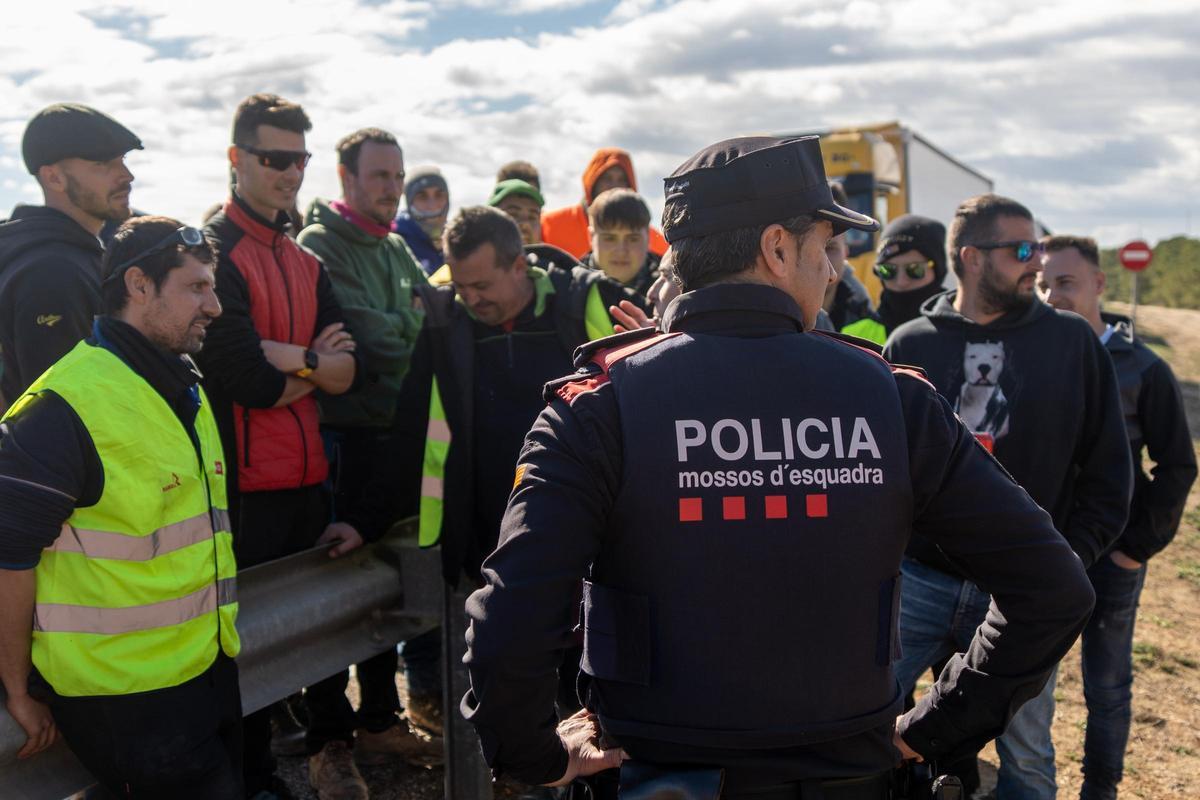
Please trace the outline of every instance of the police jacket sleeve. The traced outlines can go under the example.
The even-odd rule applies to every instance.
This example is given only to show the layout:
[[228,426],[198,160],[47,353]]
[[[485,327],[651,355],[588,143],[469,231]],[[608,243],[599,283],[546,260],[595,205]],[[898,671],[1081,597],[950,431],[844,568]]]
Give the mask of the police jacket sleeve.
[[976,441],[932,386],[902,372],[896,376],[905,411],[914,502],[914,532],[935,542],[964,575],[992,595],[992,605],[965,654],[954,655],[934,686],[902,720],[898,730],[908,745],[928,759],[980,746],[1002,733],[1017,708],[1040,691],[1053,667],[1066,654],[1085,624],[1094,603],[1094,594],[1082,563],[1054,527],[1050,518]]
[[33,569],[39,562],[42,551],[53,544],[75,507],[90,505],[98,501],[102,487],[102,467],[94,445],[82,422],[68,404],[53,392],[43,392],[31,399],[0,425],[0,568],[12,570]]
[[1190,489],[1197,475],[1197,464],[1180,389],[1170,367],[1160,358],[1142,375],[1143,387],[1139,397],[1137,413],[1147,454],[1154,465],[1151,470],[1151,480],[1138,487],[1131,507],[1129,523],[1115,547],[1135,560],[1144,562],[1165,548],[1173,538],[1180,523]]
[[566,771],[567,755],[556,733],[555,699],[562,652],[572,644],[578,588],[600,548],[602,531],[620,479],[620,442],[612,391],[601,390],[577,397],[572,406],[557,398],[543,411],[528,436],[517,466],[516,485],[502,523],[499,546],[483,565],[484,587],[472,595],[466,609],[471,620],[466,661],[473,686],[462,701],[462,712],[476,726],[489,765],[535,785],[559,780]]
[[[19,276],[20,284],[9,288],[9,294],[20,299],[11,308],[12,339],[4,353],[6,368],[14,371],[22,381],[22,391],[78,343],[90,334],[98,298],[80,271],[85,266],[60,258],[47,258],[27,264]],[[13,402],[18,398],[10,397],[9,402]]]
[[228,256],[220,253],[216,272],[216,293],[223,311],[208,327],[203,349],[194,357],[208,381],[215,382],[230,399],[247,408],[270,408],[277,402],[285,389],[287,376],[269,363],[261,349],[261,339],[250,314],[250,293],[244,278]]
[[1094,335],[1089,335],[1087,382],[1082,411],[1083,418],[1075,460],[1077,471],[1073,487],[1073,504],[1065,521],[1063,535],[1089,568],[1121,533],[1128,517],[1133,485],[1132,460],[1121,406],[1115,369],[1107,352]]

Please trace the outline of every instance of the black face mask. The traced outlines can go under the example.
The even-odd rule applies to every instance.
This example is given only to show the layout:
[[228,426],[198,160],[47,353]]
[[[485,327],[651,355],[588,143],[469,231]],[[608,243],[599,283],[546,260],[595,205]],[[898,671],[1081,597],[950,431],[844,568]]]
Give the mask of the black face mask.
[[896,292],[883,288],[877,313],[888,334],[904,323],[919,316],[921,306],[928,298],[946,291],[939,280],[935,280],[932,284],[906,292]]

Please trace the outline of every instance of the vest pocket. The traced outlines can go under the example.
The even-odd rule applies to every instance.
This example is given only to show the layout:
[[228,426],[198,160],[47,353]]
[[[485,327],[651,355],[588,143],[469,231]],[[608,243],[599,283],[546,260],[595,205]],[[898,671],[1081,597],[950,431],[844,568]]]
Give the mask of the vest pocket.
[[902,657],[902,651],[899,630],[900,597],[902,576],[898,573],[880,584],[878,603],[877,648],[876,659],[879,666],[888,666]]
[[581,667],[588,674],[598,679],[649,686],[650,682],[650,622],[649,601],[647,597],[623,592],[585,581],[583,587],[584,623],[584,649]]

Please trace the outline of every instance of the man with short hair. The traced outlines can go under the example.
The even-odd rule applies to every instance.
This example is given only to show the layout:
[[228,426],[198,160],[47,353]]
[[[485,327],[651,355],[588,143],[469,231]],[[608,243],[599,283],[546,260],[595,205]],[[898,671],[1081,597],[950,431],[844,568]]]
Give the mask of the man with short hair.
[[437,166],[418,166],[406,175],[405,192],[406,209],[399,213],[393,224],[393,230],[401,236],[413,253],[427,275],[431,275],[443,266],[442,233],[448,217],[450,199],[447,181]]
[[650,211],[642,197],[632,190],[619,188],[606,191],[599,195],[588,209],[590,249],[582,261],[584,266],[600,270],[644,298],[658,276],[660,257],[649,250],[650,234]]
[[[542,221],[542,234],[546,242],[561,248],[576,258],[581,258],[589,251],[591,244],[588,232],[588,209],[594,200],[605,191],[616,188],[638,189],[630,153],[618,148],[601,148],[595,152],[582,176],[583,198],[581,203],[543,213]],[[658,229],[651,227],[649,250],[659,257],[667,250],[667,244]]]
[[522,180],[540,191],[540,175],[538,170],[532,163],[522,160],[514,160],[503,165],[498,171],[495,182],[499,184],[512,179]]
[[[109,793],[134,800],[236,798],[242,794],[242,713],[235,659],[238,653],[236,577],[224,474],[227,459],[192,357],[205,343],[207,330],[222,311],[214,289],[215,250],[200,231],[165,217],[142,216],[119,228],[103,261],[102,310],[89,337],[43,373],[13,405],[0,424],[0,670],[8,711],[29,737],[18,757],[25,758],[50,745],[59,729],[78,758]],[[53,691],[48,708],[29,694],[31,664]]]
[[[1082,677],[1088,713],[1083,755],[1081,800],[1106,800],[1117,797],[1131,721],[1132,651],[1136,612],[1147,569],[1146,562],[1169,544],[1175,535],[1198,469],[1180,388],[1168,364],[1136,338],[1129,319],[1100,310],[1106,283],[1096,243],[1092,238],[1059,235],[1045,238],[1039,287],[1052,307],[1082,315],[1113,359],[1120,389],[1127,436],[1134,461],[1134,489],[1128,523],[1121,535],[1087,571],[1097,596],[1096,610],[1082,633]],[[1153,466],[1148,476],[1143,467],[1143,450]]]
[[[345,396],[319,396],[321,425],[332,467],[335,520],[353,528],[366,542],[380,539],[403,512],[395,487],[400,483],[393,426],[399,393],[424,316],[413,290],[427,279],[399,234],[390,232],[405,180],[403,153],[393,134],[369,127],[343,137],[337,144],[338,174],[342,189],[342,200],[314,200],[306,213],[307,224],[296,240],[321,258],[349,324],[356,332],[357,350],[371,382],[360,391]],[[394,645],[355,666],[361,697],[357,716],[345,694],[350,673],[346,669],[308,688],[304,695],[309,709],[308,744],[310,753],[319,753],[329,741],[353,739],[358,762],[380,764],[398,757],[424,766],[434,754],[426,743],[414,736],[398,715],[402,710],[394,681],[399,659]],[[412,699],[429,703],[430,697],[421,697],[410,683]]]
[[[1031,212],[1013,200],[988,193],[961,203],[948,232],[947,253],[960,287],[926,303],[919,318],[900,326],[889,339],[883,353],[891,363],[920,366],[959,416],[1052,519],[1085,566],[1090,568],[1124,529],[1132,486],[1132,470],[1113,364],[1089,326],[1076,315],[1056,311],[1036,298],[1035,287],[1041,252]],[[950,653],[963,651],[988,611],[988,587],[978,587],[943,550],[927,538],[915,536],[906,551],[901,608],[902,655],[896,674],[905,692],[911,690],[920,674]],[[1041,693],[1017,713],[997,745],[1000,760],[997,799],[1054,797],[1055,791],[1054,751],[1050,735],[1054,701],[1052,676]]]
[[[363,544],[359,531],[343,522],[329,522],[328,500],[322,486],[328,475],[328,463],[321,438],[315,390],[340,396],[363,380],[354,344],[328,275],[318,259],[287,236],[289,219],[310,155],[305,148],[305,134],[312,126],[302,107],[275,95],[258,93],[245,99],[236,110],[228,156],[237,180],[230,198],[204,229],[218,242],[217,289],[225,314],[210,328],[208,343],[200,361],[229,460],[234,537],[240,565],[251,566],[321,544],[329,544],[331,557],[343,554]],[[245,718],[245,777],[247,795],[284,795],[270,751],[270,709],[263,709]],[[328,743],[309,771],[330,788],[322,798],[365,798],[366,790],[351,758],[352,739]]]
[[122,222],[130,216],[130,188],[134,178],[124,162],[127,152],[144,147],[137,137],[114,119],[88,106],[60,102],[42,109],[30,120],[23,135],[22,152],[26,168],[37,179],[45,200],[42,206],[18,205],[7,222],[0,223],[0,405],[15,401],[36,378],[90,332],[94,316],[100,311],[100,265],[103,249],[98,237],[105,222]]
[[[532,783],[562,786],[597,772],[589,797],[804,798],[892,798],[892,768],[903,758],[936,758],[963,740],[980,741],[999,732],[1014,708],[1039,689],[1051,664],[1066,653],[1090,611],[1092,596],[1084,571],[1049,519],[986,453],[917,371],[888,365],[873,351],[812,330],[833,270],[824,252],[829,238],[850,227],[872,232],[878,223],[834,202],[825,183],[819,140],[748,137],[716,143],[692,157],[666,179],[664,226],[684,293],[667,308],[662,331],[639,330],[581,349],[576,371],[546,386],[546,404],[522,447],[498,547],[482,565],[487,584],[468,601],[471,690],[462,701],[492,767]],[[905,543],[915,530],[929,536],[996,593],[996,606],[967,650],[915,710],[904,715],[892,665],[896,655],[897,571]],[[555,727],[553,669],[583,605],[584,654],[581,685],[586,710]]]
[[541,210],[544,205],[544,199],[537,187],[519,178],[510,178],[497,183],[487,204],[508,214],[518,225],[529,264],[544,269],[553,266],[568,270],[579,263],[574,257],[557,247],[542,242],[541,231]]

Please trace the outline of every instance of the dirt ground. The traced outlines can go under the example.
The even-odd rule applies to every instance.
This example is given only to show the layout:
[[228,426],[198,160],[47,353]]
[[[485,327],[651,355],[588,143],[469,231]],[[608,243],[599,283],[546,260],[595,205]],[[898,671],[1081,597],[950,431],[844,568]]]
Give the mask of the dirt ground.
[[[1200,797],[1200,501],[1200,488],[1193,489],[1189,509],[1175,542],[1151,561],[1139,611],[1135,639],[1134,717],[1121,797],[1153,799]],[[1138,311],[1138,334],[1171,364],[1181,384],[1194,434],[1200,434],[1200,312],[1142,306]],[[1086,712],[1083,700],[1077,646],[1062,663],[1056,694],[1057,706],[1053,729],[1061,798],[1078,797]],[[363,769],[374,800],[433,800],[441,797],[442,770],[416,771],[401,767]],[[281,759],[281,771],[298,798],[316,798],[308,786],[303,758]],[[994,783],[995,751],[991,745],[983,754],[985,783]],[[1110,310],[1127,314],[1127,307],[1114,304]]]

